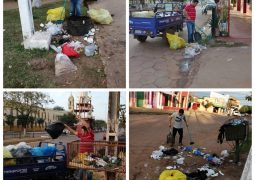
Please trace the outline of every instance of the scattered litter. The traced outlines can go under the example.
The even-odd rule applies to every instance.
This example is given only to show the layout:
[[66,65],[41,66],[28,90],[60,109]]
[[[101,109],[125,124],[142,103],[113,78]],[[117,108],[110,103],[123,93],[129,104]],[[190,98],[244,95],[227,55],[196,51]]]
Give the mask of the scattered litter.
[[55,24],[51,22],[47,22],[49,23],[45,24],[45,28],[47,32],[48,32],[52,35],[54,36],[55,35],[63,33],[62,32],[62,24]]
[[44,28],[42,27],[46,26],[42,23],[40,25],[40,27]]
[[159,179],[160,180],[166,180],[177,179],[181,179],[179,180],[183,179],[187,179],[186,175],[180,171],[176,170],[165,170],[160,174]]
[[56,55],[55,62],[55,74],[56,76],[60,76],[64,74],[66,74],[77,71],[77,67],[73,64],[67,55],[60,53]]
[[86,46],[85,47],[84,51],[86,56],[94,56],[96,49],[97,51],[97,46],[93,43],[90,44]]
[[221,153],[221,156],[225,158],[229,156],[229,154],[227,150],[223,150]]
[[52,35],[50,33],[46,32],[40,32],[38,31],[33,34],[35,35],[33,35],[29,38],[24,41],[24,48],[27,49],[44,49],[49,50],[49,46],[51,42],[51,39]]
[[175,160],[179,157],[176,156],[171,157]]
[[147,168],[148,166],[147,162],[146,164],[145,162],[144,167]]
[[178,163],[176,164],[184,164],[184,159],[186,158],[180,158],[179,159],[178,158],[176,162]]
[[230,163],[234,162],[232,161],[234,160],[229,160]]
[[223,176],[224,176],[224,172],[223,174],[220,170],[219,173]]
[[112,17],[111,16],[111,15],[108,10],[104,9],[90,9],[88,12],[88,13],[92,20],[93,20],[98,23],[103,24],[111,24],[113,21]]
[[173,148],[169,149],[165,149],[161,151],[165,154],[163,155],[176,156],[174,155],[178,154],[178,150],[174,149],[176,148]]
[[50,47],[52,49],[57,53],[61,53],[62,49],[61,47],[56,47],[56,46],[51,44]]
[[166,169],[170,170],[174,168],[175,167],[169,166],[167,166]]
[[71,44],[65,43],[62,47],[62,53],[68,56],[69,57],[73,57],[77,58],[80,57],[80,54],[73,49],[74,48],[69,45]]
[[80,52],[78,51],[82,51],[80,50],[84,48],[84,45],[79,41],[72,41],[69,43],[70,47],[74,48],[74,50]]
[[157,151],[153,151],[151,157],[152,158],[158,160],[160,160],[163,155],[163,154],[162,150],[155,150]]
[[227,61],[228,62],[232,61],[234,59],[232,58],[228,58]]

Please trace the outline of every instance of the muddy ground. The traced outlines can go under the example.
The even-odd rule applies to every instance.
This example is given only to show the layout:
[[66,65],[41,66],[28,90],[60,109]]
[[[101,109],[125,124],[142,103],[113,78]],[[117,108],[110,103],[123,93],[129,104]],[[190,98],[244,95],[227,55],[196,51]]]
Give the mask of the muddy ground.
[[[166,136],[169,130],[168,125],[167,115],[138,115],[130,114],[130,180],[137,180],[144,179],[153,180],[158,179],[161,172],[168,166],[172,166],[176,165],[172,158],[169,159],[155,160],[149,157],[154,150],[158,150],[160,145],[170,147],[170,145],[166,144]],[[223,144],[218,144],[217,141],[218,131],[220,127],[229,117],[214,114],[197,112],[197,119],[193,111],[189,117],[189,113],[186,114],[187,119],[193,139],[195,143],[192,147],[202,147],[206,148],[205,152],[211,154],[215,153],[220,155],[221,151],[226,149],[231,152],[233,147],[233,143],[224,141]],[[233,153],[228,157],[221,166],[216,168],[226,175],[222,176],[220,175],[214,179],[234,180],[240,179],[242,172],[248,153],[241,155],[240,160],[241,164],[238,165],[234,163],[229,162],[229,160],[234,160]],[[192,172],[204,165],[208,162],[201,157],[195,157],[193,154],[192,157],[185,156],[184,165],[179,166],[178,170],[185,172]],[[190,143],[186,127],[184,129],[184,137],[183,142],[184,146]],[[176,145],[176,149],[180,150]]]

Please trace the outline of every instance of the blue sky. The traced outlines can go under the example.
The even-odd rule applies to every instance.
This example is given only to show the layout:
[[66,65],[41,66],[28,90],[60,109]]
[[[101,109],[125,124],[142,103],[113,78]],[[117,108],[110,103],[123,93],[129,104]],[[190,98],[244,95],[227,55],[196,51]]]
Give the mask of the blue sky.
[[[107,92],[89,91],[89,96],[92,96],[92,103],[94,107],[93,117],[94,115],[96,119],[106,120],[107,116],[108,106],[108,97],[109,93]],[[59,91],[61,92],[47,92],[51,99],[52,99],[56,102],[53,104],[50,103],[44,106],[48,108],[52,108],[55,106],[60,106],[64,108],[66,110],[68,110],[68,99],[71,93],[74,97],[75,103],[77,102],[77,97],[79,96],[80,92],[74,91],[76,92],[67,91],[69,92],[63,92]],[[126,94],[125,92],[121,92],[120,99],[120,103],[122,104],[126,104]]]
[[[249,95],[252,93],[247,91],[237,92],[229,92],[213,91],[215,92],[226,95],[234,96],[235,97],[239,100],[240,100],[241,105],[249,105],[251,106],[252,104],[253,103],[245,100],[245,96]],[[197,96],[200,97],[206,96],[210,96],[210,91],[208,92],[191,92],[192,94]]]

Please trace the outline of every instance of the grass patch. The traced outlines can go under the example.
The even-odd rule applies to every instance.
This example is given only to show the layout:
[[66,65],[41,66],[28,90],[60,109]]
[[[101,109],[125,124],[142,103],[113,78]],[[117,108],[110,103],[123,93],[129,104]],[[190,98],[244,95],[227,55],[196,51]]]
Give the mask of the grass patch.
[[[19,13],[18,9],[4,11],[4,34],[3,32],[4,38],[3,58],[4,62],[4,88],[28,88],[53,87],[54,83],[48,79],[42,76],[37,72],[32,70],[28,63],[30,61],[33,59],[43,58],[49,61],[54,61],[53,56],[54,58],[54,52],[50,51],[42,50],[25,50],[22,44],[21,44],[23,40]],[[46,20],[46,15],[48,9],[57,7],[62,5],[62,3],[53,3],[51,4],[45,5],[38,9],[33,9],[34,20],[35,28],[36,30],[40,29],[39,26],[40,23],[44,23]]]
[[136,108],[131,108],[130,106],[129,111],[129,113],[132,114],[140,114],[155,115],[160,115],[172,113],[174,112],[171,110],[167,110],[155,109],[141,108],[142,107]]

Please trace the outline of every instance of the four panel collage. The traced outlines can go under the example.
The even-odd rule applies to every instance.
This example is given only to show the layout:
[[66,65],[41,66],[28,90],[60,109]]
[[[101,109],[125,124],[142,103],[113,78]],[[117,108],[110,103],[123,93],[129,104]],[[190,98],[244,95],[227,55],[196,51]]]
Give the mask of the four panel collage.
[[1,180],[47,180],[53,178],[57,180],[231,180],[252,180],[252,174],[252,72],[252,0],[3,0],[2,40],[3,44],[3,81],[1,90],[2,104],[2,121],[1,132],[2,137]]

